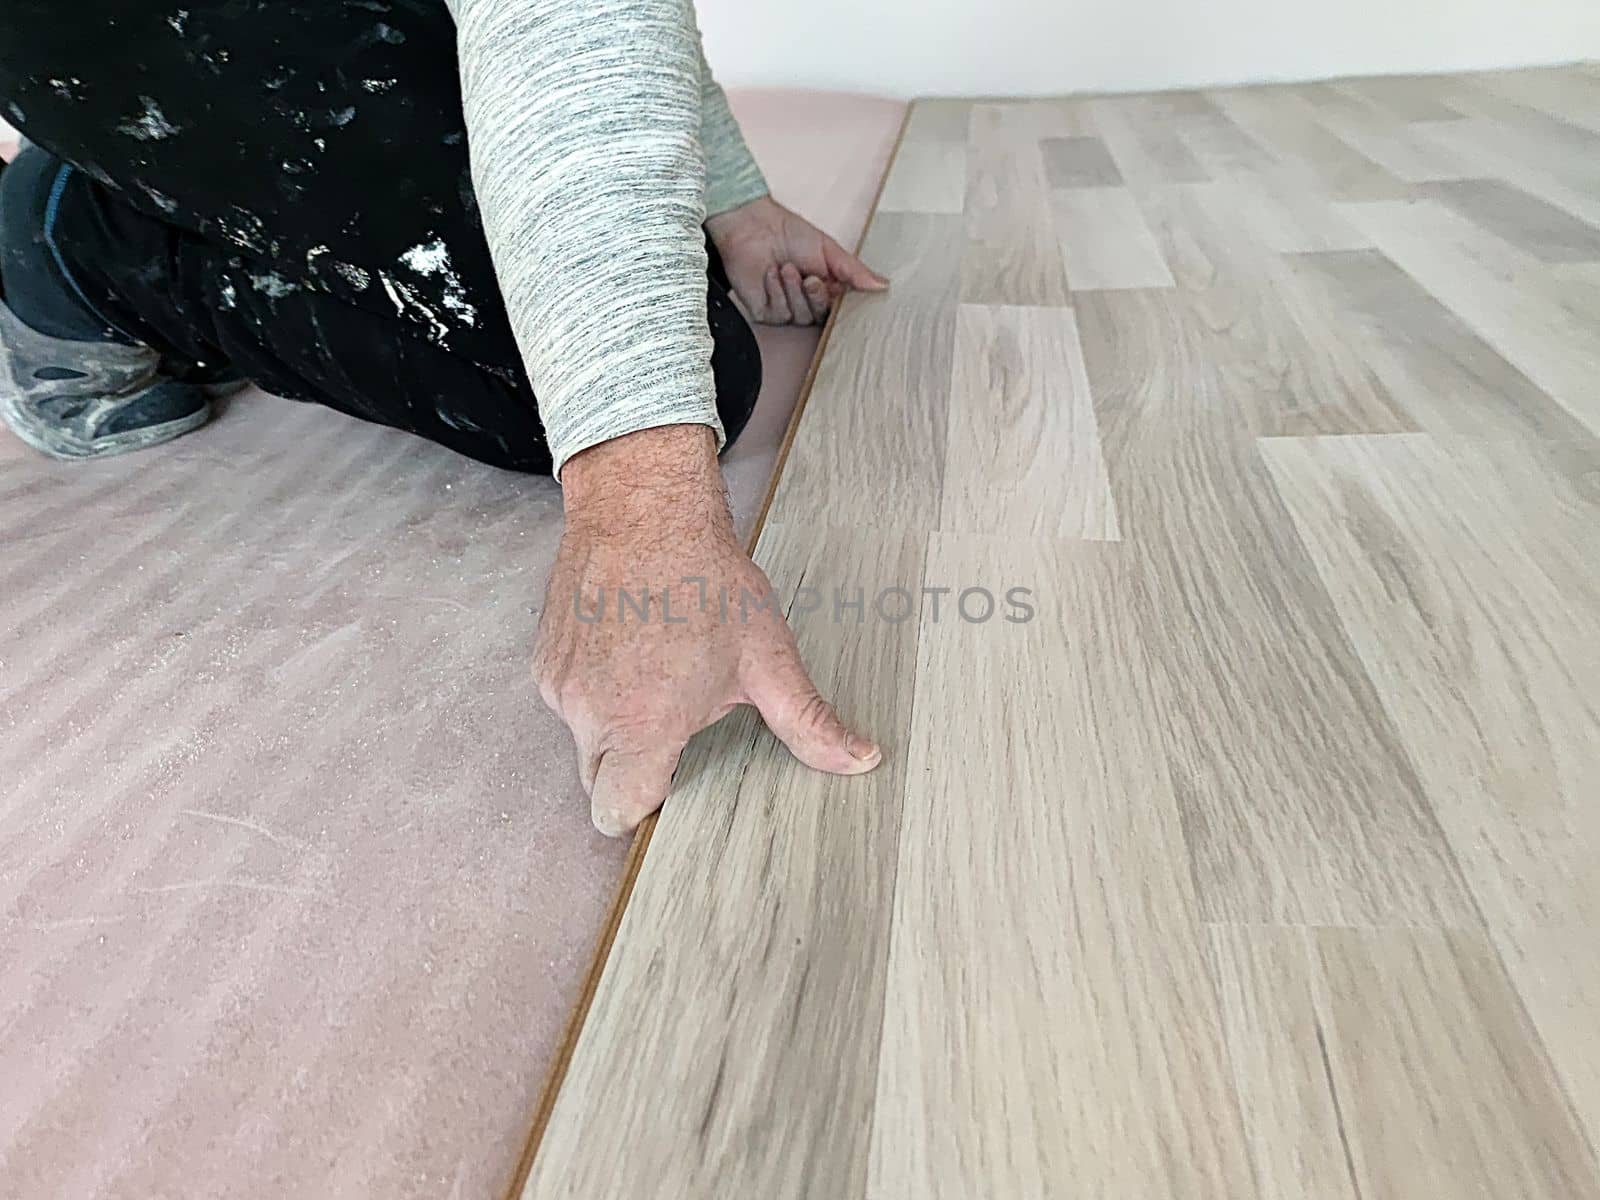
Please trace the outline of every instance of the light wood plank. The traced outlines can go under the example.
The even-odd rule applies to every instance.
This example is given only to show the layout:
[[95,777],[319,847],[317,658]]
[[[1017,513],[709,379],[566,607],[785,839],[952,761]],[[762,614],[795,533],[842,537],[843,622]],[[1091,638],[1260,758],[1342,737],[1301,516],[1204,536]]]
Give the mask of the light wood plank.
[[1324,295],[1331,319],[1375,372],[1391,396],[1423,431],[1515,442],[1587,439],[1586,427],[1484,342],[1472,329],[1384,255],[1373,250],[1344,253],[1299,255],[1287,260],[1298,278]]
[[1262,1200],[1359,1200],[1339,1100],[1334,1090],[1324,1029],[1317,1001],[1319,986],[1307,930],[1265,926],[1245,927],[1211,926],[1211,948],[1233,1073]]
[[1140,565],[1126,597],[1140,615],[1154,668],[1144,690],[1176,763],[1192,865],[1207,919],[1365,925],[1475,925],[1478,919],[1431,811],[1253,446],[1249,398],[1228,339],[1217,337],[1171,292],[1081,293],[1076,310],[1120,529]]
[[1468,162],[1409,126],[1397,124],[1379,114],[1366,111],[1353,112],[1332,108],[1318,112],[1318,119],[1337,137],[1401,181],[1415,183],[1469,179],[1477,173]]
[[1174,287],[1174,280],[1135,200],[1125,188],[1096,188],[1054,192],[1050,198],[1055,230],[1069,285],[1072,291],[1135,288]]
[[1600,228],[1572,217],[1558,207],[1502,181],[1478,179],[1424,186],[1420,194],[1446,205],[1470,221],[1544,263],[1600,261]]
[[1513,976],[1594,1134],[1600,1134],[1600,1047],[1577,1027],[1573,1011],[1589,1013],[1600,957],[1600,816],[1591,801],[1600,758],[1600,538],[1600,506],[1590,482],[1600,470],[1600,445],[1555,443],[1545,447],[1449,442],[1418,437],[1264,442],[1266,459],[1356,648],[1400,733]]
[[1591,431],[1600,432],[1600,390],[1593,385],[1600,368],[1600,326],[1565,308],[1559,294],[1535,262],[1435,202],[1410,204],[1346,205],[1341,212],[1371,235],[1379,248],[1451,309],[1508,360],[1565,407]]
[[1168,124],[1146,118],[1141,112],[1141,102],[1136,98],[1113,98],[1094,101],[1092,107],[1095,124],[1125,180],[1131,184],[1164,184],[1208,181],[1210,175],[1178,133]]
[[928,564],[928,579],[1035,586],[1037,614],[1031,623],[973,625],[924,610],[908,775],[919,787],[903,818],[868,1195],[886,1200],[984,1196],[1177,1196],[1222,1200],[1254,1195],[1185,869],[1178,810],[1138,681],[1143,675],[1137,632],[1127,610],[1117,548],[935,535]]
[[940,530],[994,533],[1004,531],[1104,540],[1118,538],[1116,519],[1102,458],[1076,324],[1071,310],[962,305],[957,320],[951,391],[949,429]]
[[1409,185],[1335,135],[1317,119],[1317,111],[1301,96],[1283,89],[1273,89],[1269,95],[1253,89],[1219,89],[1208,93],[1227,116],[1285,163],[1296,166],[1318,190],[1337,200],[1385,200],[1409,195]]
[[1600,79],[1579,70],[1559,69],[1485,73],[1477,78],[1482,87],[1501,96],[1537,109],[1547,115],[1600,134]]
[[1329,85],[1331,90],[1357,100],[1396,123],[1447,121],[1457,118],[1461,115],[1448,105],[1449,82],[1425,77],[1377,77],[1344,80]]
[[970,303],[1064,306],[1069,303],[1064,272],[1055,245],[1036,127],[1027,108],[1013,105],[981,104],[973,106],[969,131],[965,212],[966,242],[962,257],[961,300]]
[[1514,130],[1486,121],[1474,119],[1435,124],[1419,129],[1418,136],[1445,147],[1462,159],[1476,166],[1480,175],[1497,179],[1537,197],[1590,226],[1600,226],[1600,186],[1574,185],[1546,167],[1547,157],[1539,143]]
[[[885,751],[885,765],[871,775],[849,780],[806,771],[745,710],[727,719],[692,744],[658,826],[525,1190],[524,1198],[662,1196],[860,1197],[866,1168],[902,794],[917,622],[832,620],[831,601],[795,625],[802,650],[817,682],[852,719],[870,722]],[[781,596],[792,602],[800,585],[874,594],[901,586],[921,596],[922,537],[768,524],[755,552]]]
[[1411,1200],[1416,1197],[1514,1196],[1528,1200],[1560,1200],[1600,1194],[1600,1174],[1492,950],[1480,938],[1463,935],[1376,935],[1346,930],[1320,930],[1314,935],[1328,1014],[1330,1062],[1348,1126],[1350,1148],[1363,1200]]
[[887,213],[873,219],[862,254],[894,281],[888,292],[872,295],[857,293],[847,297],[807,401],[808,419],[799,426],[771,507],[773,520],[928,530],[936,527],[945,453],[949,380],[960,274],[961,217],[949,215]]
[[1225,372],[1224,391],[1247,414],[1248,430],[1259,435],[1400,431],[1414,428],[1389,397],[1368,365],[1346,344],[1319,298],[1299,284],[1279,257],[1270,253],[1239,219],[1229,191],[1209,185],[1144,190],[1140,205],[1174,277],[1180,298],[1209,332],[1206,359]]
[[916,102],[908,113],[898,149],[890,165],[878,201],[876,213],[909,212],[960,214],[964,205],[966,178],[966,147],[970,105],[961,101],[929,101]]
[[879,213],[908,212],[959,214],[963,210],[966,184],[966,142],[903,140],[883,189],[878,206]]
[[1217,191],[1226,195],[1241,224],[1250,229],[1262,246],[1279,253],[1337,251],[1370,248],[1372,239],[1335,214],[1331,200],[1291,168],[1268,171],[1240,173],[1217,183]]
[[1077,136],[1042,139],[1039,144],[1044,158],[1046,179],[1049,186],[1057,188],[1094,188],[1122,185],[1123,179],[1103,141],[1097,137]]

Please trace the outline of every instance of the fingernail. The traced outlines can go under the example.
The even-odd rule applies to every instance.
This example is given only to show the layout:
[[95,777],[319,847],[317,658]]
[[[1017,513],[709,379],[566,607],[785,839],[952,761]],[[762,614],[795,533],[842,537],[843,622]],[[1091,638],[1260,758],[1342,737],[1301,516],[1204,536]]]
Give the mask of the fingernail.
[[624,835],[627,831],[627,827],[622,821],[619,813],[597,810],[592,812],[592,821],[597,830],[607,837],[616,838]]
[[863,762],[873,761],[880,756],[881,752],[876,743],[857,734],[851,733],[847,739],[847,748],[852,757]]

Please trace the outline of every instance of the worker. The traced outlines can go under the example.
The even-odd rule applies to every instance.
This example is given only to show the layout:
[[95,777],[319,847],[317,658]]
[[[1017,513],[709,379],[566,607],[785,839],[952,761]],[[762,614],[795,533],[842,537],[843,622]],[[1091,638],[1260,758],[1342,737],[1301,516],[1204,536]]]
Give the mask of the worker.
[[497,467],[559,476],[566,519],[535,641],[534,672],[542,697],[571,729],[595,825],[612,836],[629,831],[662,803],[686,740],[739,704],[752,704],[798,759],[819,770],[854,775],[878,765],[880,748],[843,724],[810,680],[765,578],[736,540],[717,456],[749,418],[760,384],[760,356],[747,322],[818,323],[847,288],[881,289],[887,282],[822,232],[773,199],[704,60],[690,0],[86,0],[7,0],[0,22],[0,109],[28,142],[0,178],[0,414],[23,442],[62,459],[86,459],[153,446],[204,424],[217,394],[245,383],[408,431]]

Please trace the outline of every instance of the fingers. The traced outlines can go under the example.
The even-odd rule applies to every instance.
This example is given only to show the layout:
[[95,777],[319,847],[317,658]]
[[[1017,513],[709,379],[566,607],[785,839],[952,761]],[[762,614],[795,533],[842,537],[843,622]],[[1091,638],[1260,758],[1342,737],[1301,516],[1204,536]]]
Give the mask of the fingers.
[[768,323],[780,324],[790,322],[793,318],[778,266],[775,264],[768,267],[764,279],[767,313],[765,319]]
[[749,701],[756,706],[768,726],[800,761],[817,770],[846,775],[861,774],[871,770],[881,762],[881,750],[873,741],[849,729],[817,690],[808,675],[791,640],[787,648],[764,665],[749,669],[746,689]]
[[814,316],[819,322],[825,318],[832,303],[832,297],[825,281],[816,276],[806,276],[803,281],[803,287]]
[[780,276],[786,297],[795,324],[810,325],[817,319],[806,296],[801,273],[794,263],[786,263],[781,266]]
[[866,291],[881,291],[888,287],[889,280],[875,272],[853,254],[845,250],[830,238],[823,238],[823,256],[831,274],[837,279],[853,288]]
[[618,837],[632,831],[647,816],[661,806],[669,792],[682,747],[678,745],[643,751],[610,750],[600,757],[591,792],[591,817],[596,828],[607,836]]

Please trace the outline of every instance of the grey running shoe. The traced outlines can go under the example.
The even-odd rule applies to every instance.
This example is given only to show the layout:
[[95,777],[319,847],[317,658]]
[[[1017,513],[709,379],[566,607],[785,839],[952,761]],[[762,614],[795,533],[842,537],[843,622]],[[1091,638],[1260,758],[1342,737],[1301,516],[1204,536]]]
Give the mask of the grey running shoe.
[[222,394],[230,385],[205,388],[160,377],[158,354],[148,347],[115,343],[56,339],[39,333],[18,319],[0,298],[0,417],[25,443],[46,454],[60,459],[85,459],[122,453],[166,442],[205,423],[211,413],[207,394]]

